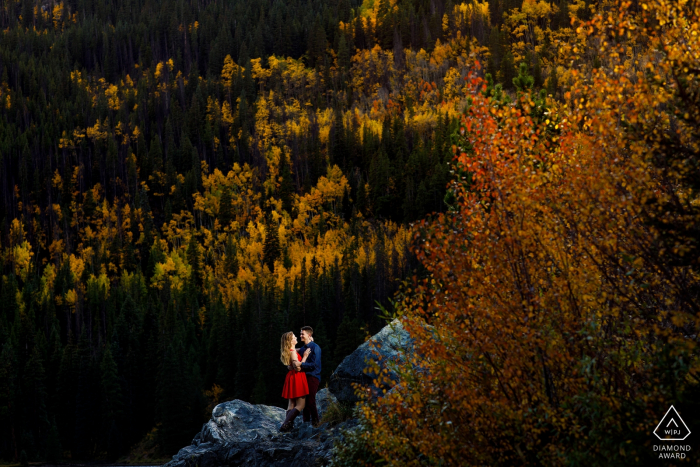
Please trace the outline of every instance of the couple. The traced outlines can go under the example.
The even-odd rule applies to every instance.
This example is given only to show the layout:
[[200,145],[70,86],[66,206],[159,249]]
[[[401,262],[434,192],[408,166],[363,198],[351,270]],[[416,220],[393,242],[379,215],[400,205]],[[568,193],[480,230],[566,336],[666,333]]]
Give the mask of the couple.
[[288,399],[288,407],[285,420],[279,430],[283,432],[290,431],[294,425],[294,420],[302,411],[304,422],[312,421],[313,426],[318,426],[319,420],[315,398],[320,384],[321,364],[321,349],[313,340],[313,329],[309,326],[303,326],[300,335],[301,341],[305,344],[298,352],[295,347],[298,341],[293,332],[288,332],[282,335],[281,342],[281,361],[289,370],[286,376],[282,394],[282,397]]

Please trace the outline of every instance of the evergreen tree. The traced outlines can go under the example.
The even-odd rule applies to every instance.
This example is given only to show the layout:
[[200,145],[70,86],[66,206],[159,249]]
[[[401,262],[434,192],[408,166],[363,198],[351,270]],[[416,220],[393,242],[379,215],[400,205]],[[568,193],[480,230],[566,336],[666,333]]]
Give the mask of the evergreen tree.
[[512,53],[508,50],[503,57],[500,64],[499,75],[499,79],[502,84],[503,82],[503,87],[507,89],[512,89],[514,85],[513,80],[515,77],[515,70],[514,61]]
[[56,424],[55,417],[52,417],[51,425],[46,441],[45,454],[45,459],[44,459],[47,463],[56,464],[62,456],[61,446],[58,429]]
[[256,379],[251,398],[254,404],[263,404],[267,402],[267,388],[265,383],[265,379],[262,371],[258,371]]
[[350,318],[350,313],[345,313],[338,327],[333,350],[333,356],[335,361],[340,362],[346,356],[352,353],[364,340],[364,336],[361,331],[359,321],[355,318]]
[[351,65],[351,56],[350,49],[347,43],[346,36],[345,34],[340,34],[340,38],[338,44],[338,63],[340,67],[344,70],[348,70]]
[[16,452],[17,445],[11,433],[16,430],[15,421],[16,411],[18,407],[16,399],[16,363],[14,350],[10,342],[5,342],[0,351],[0,444],[3,453],[7,453]]
[[281,256],[281,251],[279,241],[278,228],[271,215],[268,215],[266,219],[265,229],[266,233],[263,249],[263,264],[267,266],[271,272],[274,272],[275,262]]
[[229,188],[225,187],[222,193],[219,210],[219,216],[218,214],[219,221],[222,227],[228,227],[234,218],[231,192]]
[[556,97],[558,93],[559,86],[558,81],[557,71],[556,67],[552,67],[548,77],[546,89],[548,94]]
[[282,207],[285,212],[291,214],[292,210],[293,195],[294,191],[293,185],[292,174],[285,154],[282,154],[280,160],[280,165],[279,169],[281,181],[280,180],[279,195],[282,202]]
[[102,425],[101,436],[101,441],[107,452],[111,456],[116,456],[122,451],[122,436],[118,427],[120,418],[123,412],[123,403],[119,379],[117,366],[112,356],[110,346],[106,346],[100,366],[101,376],[101,398],[102,414],[101,421]]
[[522,93],[527,92],[531,90],[533,86],[535,81],[533,76],[529,75],[526,62],[521,62],[519,68],[519,72],[517,76],[513,78],[512,82],[515,87],[517,91]]
[[151,142],[149,152],[149,159],[153,172],[162,172],[163,168],[163,152],[160,140],[158,136],[154,136]]
[[185,358],[181,340],[177,337],[171,344],[167,345],[164,351],[158,377],[157,396],[157,412],[161,427],[158,432],[159,439],[165,453],[174,453],[191,440],[191,431],[193,421],[189,419],[190,415],[191,403],[188,392],[187,381],[191,376],[186,374],[182,364]]
[[323,61],[327,45],[327,40],[325,30],[323,27],[321,19],[317,16],[309,32],[308,41],[308,56],[309,66],[314,67],[318,67]]

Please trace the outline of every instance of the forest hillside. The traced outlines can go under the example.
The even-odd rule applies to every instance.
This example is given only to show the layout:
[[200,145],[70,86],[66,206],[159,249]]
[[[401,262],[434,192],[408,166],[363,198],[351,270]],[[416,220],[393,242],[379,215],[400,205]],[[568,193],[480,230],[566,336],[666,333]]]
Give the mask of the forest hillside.
[[417,224],[459,210],[461,188],[471,176],[455,155],[464,131],[464,112],[474,104],[474,76],[483,80],[484,94],[502,109],[516,108],[517,99],[526,92],[550,135],[559,133],[558,121],[545,117],[561,102],[571,102],[571,90],[585,74],[610,64],[599,48],[588,46],[576,23],[593,19],[598,5],[587,1],[503,0],[480,1],[424,0],[230,0],[3,0],[0,17],[0,460],[106,460],[118,458],[147,435],[165,456],[189,442],[216,403],[233,398],[272,405],[283,404],[279,394],[285,370],[279,361],[278,344],[281,333],[311,324],[324,351],[323,385],[339,361],[383,325],[392,298],[411,277],[428,278],[432,270],[415,247]]

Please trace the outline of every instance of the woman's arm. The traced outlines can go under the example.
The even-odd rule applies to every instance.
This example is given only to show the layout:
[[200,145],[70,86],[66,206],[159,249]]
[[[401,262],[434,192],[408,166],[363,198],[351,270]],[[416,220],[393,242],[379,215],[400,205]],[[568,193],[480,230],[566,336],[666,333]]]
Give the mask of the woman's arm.
[[305,363],[311,352],[311,349],[309,348],[307,348],[303,355],[303,357],[301,363]]
[[294,369],[297,371],[301,371],[301,365],[299,364],[298,366],[294,365],[294,362],[300,363],[299,362],[296,350],[290,350],[291,356],[291,360],[289,368],[290,370]]

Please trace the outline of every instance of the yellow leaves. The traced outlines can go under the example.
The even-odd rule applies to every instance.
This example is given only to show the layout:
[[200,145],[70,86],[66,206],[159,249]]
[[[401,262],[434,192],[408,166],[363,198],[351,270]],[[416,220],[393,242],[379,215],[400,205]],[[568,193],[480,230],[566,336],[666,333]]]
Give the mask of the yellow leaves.
[[166,258],[164,262],[156,264],[151,282],[155,288],[162,289],[167,282],[171,288],[177,290],[182,290],[186,281],[191,276],[191,266],[186,263],[184,259],[184,255],[176,251],[172,251]]
[[72,253],[69,258],[69,265],[72,276],[74,282],[80,282],[85,268],[85,263],[83,259],[79,257],[77,257]]
[[118,111],[121,105],[118,95],[119,90],[116,85],[112,84],[105,89],[105,95],[107,98],[109,107],[113,110]]
[[96,122],[92,127],[87,128],[86,132],[88,138],[94,141],[105,141],[108,135],[109,125],[108,118],[106,118],[102,124],[98,118]]
[[78,297],[76,292],[75,289],[70,289],[65,293],[63,298],[66,304],[70,306],[71,307],[73,312],[75,312],[75,309]]
[[86,136],[86,131],[81,129],[82,128],[78,127],[73,131],[73,137],[78,143],[83,140]]
[[316,120],[319,126],[319,138],[323,144],[328,144],[329,140],[329,136],[333,121],[333,114],[332,109],[328,108],[324,110],[318,109],[316,112]]
[[252,74],[253,78],[261,82],[261,87],[264,88],[264,84],[267,80],[272,74],[272,70],[270,68],[266,69],[260,66],[261,58],[251,59],[252,69]]
[[71,139],[67,137],[67,134],[65,130],[62,131],[62,136],[59,140],[59,148],[61,149],[74,148],[74,144],[75,144]]
[[337,165],[333,165],[332,167],[328,167],[326,176],[320,177],[316,186],[312,188],[308,194],[298,198],[295,204],[298,215],[293,224],[297,232],[302,233],[306,236],[312,232],[315,224],[319,221],[321,210],[325,210],[325,219],[333,225],[338,222],[337,216],[335,216],[333,212],[336,206],[338,206],[346,190],[349,186],[347,179]]
[[222,113],[222,120],[225,124],[230,125],[232,125],[234,121],[234,117],[232,111],[231,112],[231,107],[227,101],[224,101],[222,108],[221,115]]
[[163,64],[164,63],[160,62],[156,65],[156,70],[154,74],[155,79],[157,80],[161,78],[163,68]]
[[52,179],[52,186],[58,190],[62,190],[63,185],[63,181],[58,171],[58,169],[56,169],[54,173],[54,175]]
[[32,264],[31,260],[34,255],[31,244],[25,240],[20,245],[15,245],[12,250],[11,257],[14,264],[14,273],[23,280],[26,280],[31,270]]
[[58,30],[63,28],[63,24],[62,26],[63,21],[64,11],[65,8],[63,2],[58,2],[54,4],[52,12],[54,28]]
[[[11,98],[9,86],[7,82],[2,82],[0,85],[0,106],[4,106],[8,111],[11,107]],[[2,104],[4,100],[4,105]]]
[[525,0],[520,9],[516,8],[504,14],[504,24],[511,35],[515,40],[511,48],[516,63],[526,59],[525,55],[528,49],[540,52],[542,46],[547,36],[552,40],[552,32],[549,27],[550,21],[552,16],[556,11],[556,7],[549,3],[543,0]]
[[110,289],[110,281],[104,270],[97,276],[91,274],[87,281],[87,289],[91,299],[96,300],[100,303],[108,298]]
[[165,62],[160,62],[156,65],[156,69],[154,75],[155,80],[159,80],[166,77],[165,72],[172,72],[174,68],[174,62],[172,57]]
[[227,89],[230,89],[232,85],[234,77],[235,77],[240,73],[242,74],[244,70],[243,68],[238,66],[232,59],[231,55],[227,55],[224,60],[224,65],[222,69],[221,76],[222,82]]
[[62,215],[61,206],[58,204],[52,204],[51,209],[56,216],[56,220],[58,221],[62,220]]

